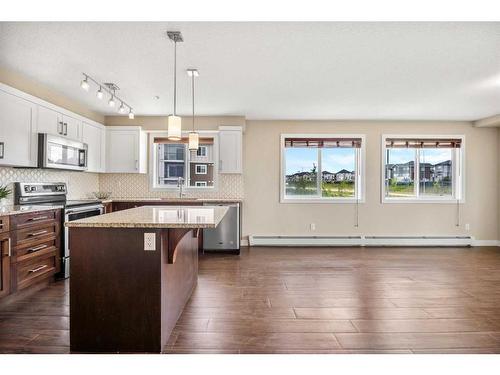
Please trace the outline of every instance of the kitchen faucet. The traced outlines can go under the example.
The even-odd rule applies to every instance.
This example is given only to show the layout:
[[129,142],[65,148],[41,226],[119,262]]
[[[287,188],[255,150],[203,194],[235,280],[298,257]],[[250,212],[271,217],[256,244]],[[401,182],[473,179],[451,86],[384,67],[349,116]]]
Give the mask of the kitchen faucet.
[[178,177],[177,186],[179,189],[179,198],[181,198],[186,194],[183,191],[184,178],[180,177]]

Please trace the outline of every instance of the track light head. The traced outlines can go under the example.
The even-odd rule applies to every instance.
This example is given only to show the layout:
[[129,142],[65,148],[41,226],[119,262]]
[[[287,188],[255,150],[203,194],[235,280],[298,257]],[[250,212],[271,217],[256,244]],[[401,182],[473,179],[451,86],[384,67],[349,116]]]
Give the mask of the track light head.
[[125,107],[122,101],[121,104],[118,110],[119,113],[125,113]]
[[88,91],[90,86],[88,80],[88,78],[85,74],[85,78],[82,80],[80,85],[83,90]]
[[96,94],[97,98],[101,100],[103,98],[104,94],[101,87],[100,86]]
[[115,106],[115,102],[113,94],[109,99],[108,104],[110,107],[114,107]]
[[129,119],[134,119],[135,117],[133,110],[130,108],[128,116]]

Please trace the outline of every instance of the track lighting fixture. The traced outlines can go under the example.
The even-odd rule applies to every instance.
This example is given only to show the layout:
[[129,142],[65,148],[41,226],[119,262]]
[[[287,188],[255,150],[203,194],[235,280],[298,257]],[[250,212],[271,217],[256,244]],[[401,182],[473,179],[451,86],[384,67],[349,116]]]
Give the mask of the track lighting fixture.
[[94,83],[98,88],[96,92],[96,97],[100,100],[104,98],[104,94],[105,92],[110,95],[108,102],[107,102],[109,107],[115,107],[117,100],[120,102],[120,105],[117,112],[126,114],[128,108],[128,115],[129,119],[134,119],[134,113],[132,107],[119,97],[115,93],[120,89],[116,84],[112,83],[101,83],[94,79],[90,76],[85,73],[82,73],[84,77],[80,85],[85,91],[89,91],[90,86],[90,82]]

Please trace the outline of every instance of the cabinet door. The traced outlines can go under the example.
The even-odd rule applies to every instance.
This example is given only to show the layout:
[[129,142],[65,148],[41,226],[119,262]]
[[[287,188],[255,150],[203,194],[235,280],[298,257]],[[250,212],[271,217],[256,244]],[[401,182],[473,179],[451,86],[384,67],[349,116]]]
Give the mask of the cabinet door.
[[76,140],[81,140],[81,133],[82,121],[65,115],[62,116],[64,126],[63,135],[71,139]]
[[22,167],[36,167],[37,140],[36,135],[35,119],[36,105],[28,101],[2,91],[0,91],[0,165],[6,165]]
[[88,165],[87,172],[102,172],[101,159],[101,141],[103,130],[102,130],[96,126],[84,122],[82,126],[82,141],[88,145]]
[[242,132],[235,130],[221,130],[219,134],[219,173],[242,173]]
[[63,135],[63,131],[64,131],[62,115],[54,110],[46,108],[42,106],[38,106],[37,117],[37,131],[40,133],[45,133],[55,135]]
[[106,157],[107,166],[106,171],[110,173],[139,173],[139,132],[134,130],[109,130],[106,135],[107,138]]
[[0,298],[5,296],[10,293],[10,263],[12,249],[11,246],[11,241],[8,233],[3,233],[5,234],[0,234]]

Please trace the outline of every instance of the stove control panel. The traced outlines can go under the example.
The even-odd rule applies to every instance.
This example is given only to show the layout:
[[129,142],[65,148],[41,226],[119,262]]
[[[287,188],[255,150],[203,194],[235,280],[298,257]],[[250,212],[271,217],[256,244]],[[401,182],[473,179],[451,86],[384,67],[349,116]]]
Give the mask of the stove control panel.
[[66,184],[62,182],[58,183],[27,183],[16,182],[14,185],[14,191],[15,197],[42,196],[66,195],[67,191]]

